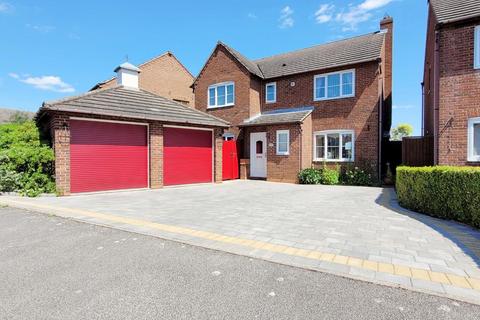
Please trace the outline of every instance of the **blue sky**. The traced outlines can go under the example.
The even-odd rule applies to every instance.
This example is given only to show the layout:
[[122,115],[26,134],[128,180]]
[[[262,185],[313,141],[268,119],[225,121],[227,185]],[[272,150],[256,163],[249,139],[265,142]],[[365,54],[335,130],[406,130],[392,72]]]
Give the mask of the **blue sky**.
[[375,31],[379,28],[379,20],[387,13],[394,18],[394,98],[393,124],[408,122],[414,126],[415,134],[421,134],[421,97],[420,84],[422,78],[427,12],[427,0],[367,0],[275,1],[271,0],[191,1],[86,1],[0,1],[0,106],[36,111],[43,101],[82,93],[98,82],[113,76],[113,69],[125,60],[127,53],[131,63],[139,64],[168,50],[172,51],[194,75],[198,73],[217,41],[222,40],[250,58],[258,58]]

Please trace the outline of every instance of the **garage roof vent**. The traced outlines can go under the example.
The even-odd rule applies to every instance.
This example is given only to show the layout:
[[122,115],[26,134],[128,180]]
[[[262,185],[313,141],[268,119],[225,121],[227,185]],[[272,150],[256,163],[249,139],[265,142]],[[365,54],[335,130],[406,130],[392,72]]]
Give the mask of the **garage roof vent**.
[[138,89],[138,77],[141,70],[139,68],[128,62],[125,62],[119,66],[113,71],[117,73],[117,84],[123,86],[127,88],[136,89]]

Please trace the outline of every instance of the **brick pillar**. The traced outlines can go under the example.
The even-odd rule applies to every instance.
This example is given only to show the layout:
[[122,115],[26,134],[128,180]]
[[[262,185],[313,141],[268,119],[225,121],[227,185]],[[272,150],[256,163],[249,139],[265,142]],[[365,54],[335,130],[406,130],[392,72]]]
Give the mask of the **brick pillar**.
[[54,115],[51,126],[51,130],[53,139],[53,145],[55,156],[55,177],[57,193],[60,195],[70,195],[70,122],[68,116],[60,115]]
[[214,132],[214,149],[215,147],[214,154],[214,182],[217,183],[221,183],[223,180],[223,170],[222,172],[223,164],[222,154],[223,144],[223,139],[222,135],[223,133],[223,129],[215,129]]
[[150,123],[149,130],[149,136],[150,158],[150,188],[155,189],[163,187],[163,127],[159,122]]

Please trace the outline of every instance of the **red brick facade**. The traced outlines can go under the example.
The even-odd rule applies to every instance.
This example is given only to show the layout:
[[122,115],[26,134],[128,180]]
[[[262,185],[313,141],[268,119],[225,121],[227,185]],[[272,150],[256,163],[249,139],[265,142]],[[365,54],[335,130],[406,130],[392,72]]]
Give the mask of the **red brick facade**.
[[[232,124],[230,131],[236,135],[239,147],[240,157],[249,159],[249,136],[251,132],[266,132],[268,145],[267,156],[267,180],[277,181],[296,182],[299,170],[319,164],[313,162],[313,133],[317,131],[332,130],[353,130],[355,134],[355,164],[370,167],[375,175],[379,170],[381,131],[386,127],[380,128],[381,118],[381,107],[391,110],[392,42],[393,22],[390,18],[383,21],[382,28],[388,30],[382,53],[382,60],[346,66],[339,68],[326,69],[264,80],[250,73],[226,48],[219,43],[194,83],[195,107],[205,112],[226,120]],[[355,69],[355,96],[350,98],[315,101],[313,96],[314,76],[320,74],[351,69]],[[240,127],[244,121],[262,112],[288,108],[296,108],[302,106],[313,106],[315,111],[301,124],[293,124],[256,127]],[[235,101],[234,106],[211,109],[207,108],[208,102],[208,87],[211,85],[232,80],[235,84]],[[276,156],[275,151],[276,130],[290,129],[290,154],[286,156]],[[265,103],[265,84],[276,82],[276,103]]]
[[429,14],[424,72],[424,90],[423,133],[427,136],[434,136],[434,163],[441,165],[480,165],[478,162],[468,162],[467,131],[469,118],[480,117],[480,70],[474,68],[474,27],[480,24],[480,18],[476,19],[438,26],[431,8]]
[[[190,87],[194,79],[191,74],[172,53],[168,52],[164,54],[140,65],[141,72],[139,75],[139,87],[147,91],[192,106],[194,98],[192,89]],[[116,78],[113,78],[100,85],[99,88],[110,88],[116,85]]]
[[[55,156],[55,176],[58,194],[63,195],[70,195],[70,189],[70,117],[79,117],[93,119],[133,122],[140,122],[149,124],[149,172],[150,188],[154,189],[163,187],[163,123],[156,121],[143,121],[136,119],[102,116],[94,116],[86,114],[64,113],[53,113],[50,117],[50,130]],[[218,183],[222,182],[222,137],[223,129],[214,129],[214,182]],[[167,125],[176,125],[170,123]]]

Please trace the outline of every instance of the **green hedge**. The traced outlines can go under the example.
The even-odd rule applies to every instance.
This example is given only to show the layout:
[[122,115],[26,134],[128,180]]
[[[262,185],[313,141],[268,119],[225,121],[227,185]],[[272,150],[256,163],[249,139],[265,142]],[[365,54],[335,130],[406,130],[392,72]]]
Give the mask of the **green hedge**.
[[403,166],[397,168],[396,183],[396,189],[400,205],[406,208],[440,218],[455,220],[480,228],[480,168],[472,167],[450,167],[446,166],[426,167],[407,167]]

